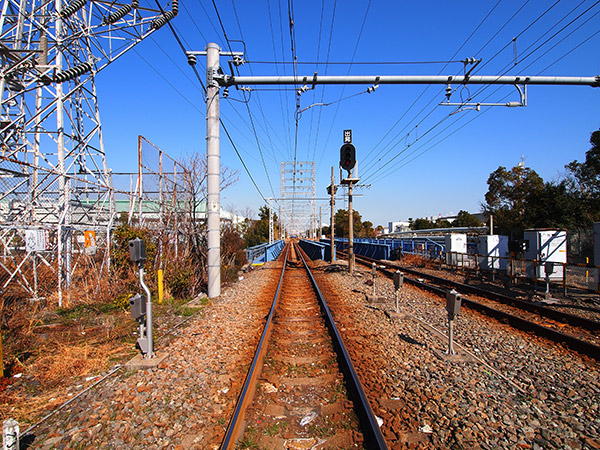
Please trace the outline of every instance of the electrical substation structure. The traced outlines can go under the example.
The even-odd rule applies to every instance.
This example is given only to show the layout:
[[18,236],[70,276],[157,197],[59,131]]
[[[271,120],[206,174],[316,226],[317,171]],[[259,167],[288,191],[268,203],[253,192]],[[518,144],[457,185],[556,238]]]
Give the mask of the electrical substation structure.
[[179,1],[173,0],[171,11],[141,6],[138,0],[127,3],[103,2],[92,0],[55,1],[21,0],[3,0],[0,18],[0,56],[2,63],[2,76],[0,80],[0,133],[3,141],[0,159],[0,243],[1,247],[0,294],[12,283],[36,297],[38,268],[54,273],[58,283],[58,301],[61,306],[63,291],[69,289],[75,264],[71,258],[84,251],[77,249],[79,234],[85,234],[86,252],[91,247],[86,244],[106,239],[106,254],[102,264],[108,263],[110,232],[115,223],[116,213],[112,174],[106,163],[95,79],[99,72],[177,15]]
[[315,165],[314,161],[301,162],[281,162],[281,215],[280,220],[285,236],[300,235],[308,232],[311,238],[316,228],[316,196]]

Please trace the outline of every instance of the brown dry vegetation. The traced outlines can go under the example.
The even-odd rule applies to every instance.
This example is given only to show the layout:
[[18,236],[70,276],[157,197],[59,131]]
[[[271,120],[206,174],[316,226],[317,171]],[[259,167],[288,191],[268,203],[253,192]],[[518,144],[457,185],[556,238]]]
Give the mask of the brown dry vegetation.
[[[62,308],[58,308],[57,294],[48,295],[45,299],[33,301],[23,294],[3,298],[1,308],[1,333],[5,378],[0,377],[0,420],[14,418],[25,427],[36,422],[58,406],[92,384],[112,367],[126,361],[138,353],[135,347],[138,325],[129,315],[128,300],[133,293],[141,292],[135,268],[128,261],[127,240],[139,233],[131,229],[122,231],[121,243],[117,238],[113,256],[113,271],[98,281],[97,274],[101,271],[82,267],[77,269],[73,279],[77,280]],[[165,262],[165,300],[159,306],[157,298],[157,257],[145,265],[145,281],[152,293],[153,302],[155,347],[166,346],[171,328],[198,310],[186,308],[185,304],[203,290],[204,280],[194,277],[203,271],[203,266],[180,249],[178,257],[163,247],[163,258]],[[225,270],[224,281],[237,275],[243,256],[243,241],[237,240],[230,253],[224,255],[230,265]],[[39,283],[51,283],[52,279],[42,277]],[[150,243],[153,238],[146,234]],[[47,277],[56,277],[51,272]]]

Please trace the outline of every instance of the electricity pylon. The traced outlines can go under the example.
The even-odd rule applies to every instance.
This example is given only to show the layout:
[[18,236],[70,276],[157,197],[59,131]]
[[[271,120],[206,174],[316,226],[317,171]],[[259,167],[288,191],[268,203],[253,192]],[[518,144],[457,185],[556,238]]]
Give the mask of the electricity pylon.
[[59,274],[59,299],[61,284],[68,288],[70,279],[71,232],[79,226],[89,229],[96,227],[109,229],[114,219],[114,198],[110,172],[106,164],[95,80],[96,74],[177,15],[179,0],[172,0],[171,10],[139,5],[139,0],[123,3],[92,0],[74,0],[68,3],[61,0],[3,0],[0,18],[0,135],[2,146],[0,153],[0,225],[4,228],[55,227],[57,235],[55,242]]
[[111,177],[106,165],[95,79],[96,74],[171,19],[177,14],[177,0],[173,0],[172,10],[166,12],[140,6],[136,0],[129,4],[82,0],[65,3],[61,0],[4,0],[0,20],[0,58],[2,65],[0,84],[0,134],[2,141],[0,165],[0,198],[6,211],[4,220],[17,223],[100,224],[106,222],[111,193]]

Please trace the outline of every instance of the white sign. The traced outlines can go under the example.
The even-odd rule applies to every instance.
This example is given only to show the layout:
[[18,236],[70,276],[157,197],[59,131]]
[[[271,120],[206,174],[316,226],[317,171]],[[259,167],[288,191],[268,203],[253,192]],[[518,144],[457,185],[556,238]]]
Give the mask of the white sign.
[[26,252],[33,252],[44,251],[48,249],[49,245],[49,235],[47,230],[25,230]]

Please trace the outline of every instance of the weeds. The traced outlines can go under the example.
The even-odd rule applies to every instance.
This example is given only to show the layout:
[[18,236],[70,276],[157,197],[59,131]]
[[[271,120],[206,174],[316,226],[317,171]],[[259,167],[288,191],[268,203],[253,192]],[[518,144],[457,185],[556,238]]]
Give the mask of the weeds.
[[287,429],[289,423],[285,422],[276,422],[266,427],[263,431],[264,434],[270,436],[276,436],[280,434]]

